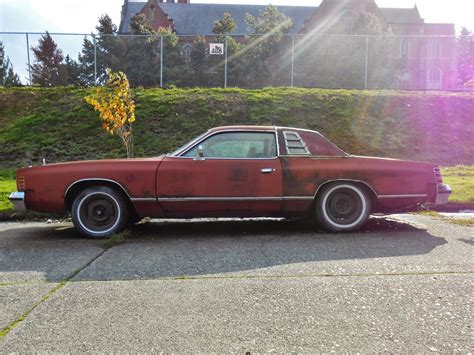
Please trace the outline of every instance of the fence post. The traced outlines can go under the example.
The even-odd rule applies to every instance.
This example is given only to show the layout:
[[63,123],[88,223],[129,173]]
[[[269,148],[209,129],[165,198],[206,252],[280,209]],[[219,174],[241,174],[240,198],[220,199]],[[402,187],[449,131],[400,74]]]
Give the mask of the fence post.
[[32,78],[31,69],[30,56],[29,39],[29,35],[27,31],[25,34],[26,35],[27,53],[28,70],[29,76],[29,85],[32,85]]
[[365,75],[364,88],[367,89],[368,87],[368,61],[369,43],[369,36],[366,36],[365,54]]
[[96,38],[95,34],[93,34],[93,38],[94,52],[94,85],[97,86],[97,47]]
[[227,34],[225,34],[225,45],[224,52],[225,58],[224,67],[224,88],[227,88],[227,70],[228,72],[227,63],[227,53],[228,55],[227,48]]
[[295,86],[294,85],[294,59],[295,41],[295,37],[296,36],[292,35],[292,45],[291,62],[291,87]]
[[160,87],[163,88],[163,35],[160,35]]

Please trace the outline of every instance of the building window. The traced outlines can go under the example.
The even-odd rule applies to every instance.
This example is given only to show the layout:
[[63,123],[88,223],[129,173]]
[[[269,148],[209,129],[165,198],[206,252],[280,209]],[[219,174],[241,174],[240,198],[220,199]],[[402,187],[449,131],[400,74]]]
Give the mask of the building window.
[[437,90],[441,89],[442,88],[442,84],[443,74],[440,68],[436,67],[429,69],[428,76],[428,89]]
[[148,19],[152,24],[155,20],[155,6],[152,4],[149,9],[150,9],[149,14],[149,19]]
[[432,68],[430,71],[429,75],[429,79],[432,81],[440,81],[442,76],[441,70],[438,68]]
[[356,34],[355,26],[356,20],[356,16],[353,12],[348,10],[348,11],[343,12],[339,17],[337,23],[343,34]]
[[408,38],[404,37],[405,38],[402,38],[400,45],[400,55],[403,59],[404,58],[409,56],[410,47],[410,43]]
[[429,57],[435,59],[440,58],[441,54],[441,44],[439,40],[439,39],[434,38],[436,39],[431,39],[429,49]]
[[185,43],[182,48],[183,56],[186,62],[189,62],[191,57],[192,47],[192,45],[188,43]]
[[407,71],[403,73],[398,75],[398,88],[401,90],[408,90],[410,89],[411,75],[409,71]]

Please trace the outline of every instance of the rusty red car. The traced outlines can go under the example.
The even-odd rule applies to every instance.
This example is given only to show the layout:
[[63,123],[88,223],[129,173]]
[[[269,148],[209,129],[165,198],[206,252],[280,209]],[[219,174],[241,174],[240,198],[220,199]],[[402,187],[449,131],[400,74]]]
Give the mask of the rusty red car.
[[412,209],[420,205],[438,205],[447,203],[451,188],[443,183],[439,167],[430,163],[349,155],[318,132],[303,129],[269,126],[229,126],[212,128],[173,153],[153,158],[68,162],[19,169],[16,174],[17,190],[10,195],[10,199],[18,210],[29,210],[52,213],[70,213],[75,228],[86,237],[106,238],[144,217],[165,218],[221,217],[310,217],[327,230],[337,232],[357,230],[363,226],[371,213],[388,213]]

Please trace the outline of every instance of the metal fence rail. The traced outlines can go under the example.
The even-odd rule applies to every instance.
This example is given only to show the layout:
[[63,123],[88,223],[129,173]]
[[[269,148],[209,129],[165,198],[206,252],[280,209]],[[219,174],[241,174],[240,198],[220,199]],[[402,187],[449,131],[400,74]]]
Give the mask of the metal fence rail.
[[[106,68],[125,71],[133,86],[186,87],[226,87],[259,88],[267,86],[287,86],[358,89],[455,90],[462,89],[462,78],[457,66],[460,38],[455,36],[337,35],[267,35],[244,36],[224,35],[179,36],[151,35],[106,35],[75,33],[49,33],[65,55],[75,64],[77,80],[65,84],[99,85],[104,82]],[[0,32],[0,41],[4,44],[6,53],[24,82],[31,85],[35,83],[34,65],[37,59],[30,53],[44,33]],[[474,38],[470,37],[466,39],[474,43]]]

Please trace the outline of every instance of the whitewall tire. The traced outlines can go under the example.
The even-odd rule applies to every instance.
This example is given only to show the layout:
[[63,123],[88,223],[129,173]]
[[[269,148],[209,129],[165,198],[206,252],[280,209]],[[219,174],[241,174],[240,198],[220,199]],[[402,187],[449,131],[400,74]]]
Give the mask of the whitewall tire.
[[71,212],[72,220],[75,227],[80,233],[89,238],[107,238],[122,229],[128,219],[127,205],[122,195],[110,187],[99,186],[85,189],[78,194],[74,200]]
[[357,185],[349,183],[342,182],[340,183],[333,183],[323,187],[322,191],[319,192],[316,197],[316,207],[315,211],[318,224],[327,230],[337,232],[351,232],[360,229],[366,222],[369,216],[371,208],[371,201],[364,189]]

